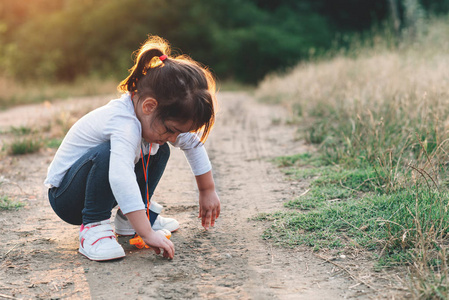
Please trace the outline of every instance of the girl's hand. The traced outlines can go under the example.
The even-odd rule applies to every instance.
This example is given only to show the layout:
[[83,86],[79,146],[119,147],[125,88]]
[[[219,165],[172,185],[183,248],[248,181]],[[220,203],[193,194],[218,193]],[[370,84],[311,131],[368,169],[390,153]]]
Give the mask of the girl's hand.
[[197,176],[196,177],[199,193],[199,215],[198,217],[202,219],[202,225],[207,231],[209,228],[209,226],[214,226],[215,220],[219,217],[220,211],[220,201],[218,196],[215,190],[215,185],[212,174],[212,171],[207,172],[207,173]]
[[168,239],[160,232],[156,232],[152,230],[151,230],[150,234],[147,235],[149,236],[142,237],[143,241],[153,250],[157,253],[155,254],[159,254],[161,253],[161,249],[163,249],[163,257],[173,259],[175,253],[174,244]]
[[148,246],[156,252],[156,254],[160,254],[162,248],[164,251],[163,256],[167,258],[173,259],[175,251],[173,243],[162,234],[154,231],[151,227],[150,223],[147,218],[145,210],[138,210],[126,214],[126,216],[137,233]]
[[209,226],[215,226],[215,220],[219,217],[220,211],[220,201],[215,189],[210,190],[204,190],[200,191],[199,196],[199,214],[198,218],[202,218],[202,225],[207,231],[209,228]]

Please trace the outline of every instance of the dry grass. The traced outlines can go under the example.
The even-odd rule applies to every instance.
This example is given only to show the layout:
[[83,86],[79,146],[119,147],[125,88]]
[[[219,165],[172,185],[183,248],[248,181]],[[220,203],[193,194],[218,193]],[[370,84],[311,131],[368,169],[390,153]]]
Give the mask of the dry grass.
[[422,57],[418,51],[411,51],[406,53],[396,52],[371,52],[357,58],[353,58],[341,56],[334,59],[313,64],[301,64],[290,73],[283,76],[271,76],[264,80],[257,91],[258,98],[268,100],[280,100],[294,110],[295,105],[301,105],[301,115],[308,117],[316,107],[317,102],[325,104],[339,104],[348,114],[370,111],[378,111],[384,106],[390,106],[407,112],[411,118],[415,118],[424,110],[431,109],[438,117],[448,110],[449,93],[449,53]]
[[4,109],[10,107],[23,104],[39,103],[41,102],[72,97],[79,97],[108,94],[114,93],[118,84],[118,80],[103,80],[92,78],[81,79],[72,83],[62,83],[54,84],[33,82],[31,83],[21,83],[4,76],[0,76],[0,89],[2,92],[0,96],[0,109]]
[[[353,159],[365,159],[372,162],[381,156],[382,168],[389,168],[392,173],[388,184],[398,179],[394,169],[400,164],[412,163],[421,167],[428,166],[430,156],[438,164],[443,160],[448,151],[446,141],[449,136],[449,44],[444,37],[449,34],[449,23],[438,20],[427,28],[427,33],[419,43],[407,44],[391,50],[381,44],[375,47],[358,49],[355,55],[340,55],[330,60],[300,64],[288,74],[268,77],[262,82],[256,92],[256,96],[263,101],[282,103],[291,111],[291,121],[302,120],[302,124],[307,124],[304,129],[305,137],[309,142],[327,145],[328,154],[333,151],[333,160],[339,160],[344,156],[349,156]],[[342,149],[337,149],[337,144],[345,145]]]

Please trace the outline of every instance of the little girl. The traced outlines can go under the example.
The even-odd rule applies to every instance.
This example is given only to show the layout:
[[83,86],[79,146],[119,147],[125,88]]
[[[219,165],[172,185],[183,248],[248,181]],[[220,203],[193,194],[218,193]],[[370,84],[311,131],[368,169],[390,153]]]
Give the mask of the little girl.
[[130,69],[130,75],[117,87],[124,93],[121,97],[89,113],[76,122],[68,132],[49,167],[45,183],[49,188],[49,200],[54,211],[62,220],[75,225],[81,225],[79,237],[79,252],[92,260],[101,261],[125,257],[125,252],[116,239],[110,222],[111,210],[118,204],[119,209],[115,219],[116,233],[121,234],[137,234],[158,254],[163,250],[163,257],[174,258],[174,243],[154,230],[164,228],[173,231],[179,227],[176,220],[158,216],[162,207],[150,199],[164,171],[170,152],[167,142],[183,150],[197,181],[199,192],[199,216],[205,229],[213,226],[220,213],[220,201],[216,192],[209,159],[203,144],[211,130],[215,119],[215,82],[210,72],[199,64],[186,56],[171,57],[168,43],[160,37],[150,36],[138,52],[135,65]]

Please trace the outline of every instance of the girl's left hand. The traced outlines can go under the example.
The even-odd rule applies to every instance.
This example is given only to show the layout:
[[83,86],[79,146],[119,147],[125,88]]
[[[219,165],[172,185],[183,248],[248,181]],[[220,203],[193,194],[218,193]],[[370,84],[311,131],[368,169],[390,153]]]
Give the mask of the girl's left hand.
[[220,200],[214,188],[210,190],[206,190],[200,191],[199,196],[199,214],[198,218],[202,218],[202,225],[207,231],[209,228],[209,226],[215,226],[215,220],[219,217],[220,211]]

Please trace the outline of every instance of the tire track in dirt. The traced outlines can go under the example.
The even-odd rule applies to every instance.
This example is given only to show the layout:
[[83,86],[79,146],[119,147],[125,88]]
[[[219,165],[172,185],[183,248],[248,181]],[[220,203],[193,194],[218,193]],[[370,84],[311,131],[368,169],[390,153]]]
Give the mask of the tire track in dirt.
[[[164,215],[178,218],[182,228],[171,237],[177,249],[174,261],[168,261],[146,250],[137,250],[128,244],[128,238],[119,237],[127,254],[126,259],[105,263],[92,262],[78,254],[78,228],[61,222],[50,208],[42,182],[55,150],[44,150],[37,154],[14,158],[6,157],[0,161],[1,180],[0,191],[24,201],[26,207],[18,211],[0,212],[0,233],[2,240],[0,247],[0,294],[24,298],[123,299],[125,295],[128,299],[336,299],[351,298],[364,299],[365,287],[349,288],[357,284],[331,265],[313,256],[309,250],[295,250],[279,248],[262,240],[261,235],[268,224],[251,220],[257,213],[281,210],[283,201],[291,198],[303,188],[300,184],[285,181],[281,173],[269,160],[277,156],[306,151],[306,146],[294,139],[294,128],[272,125],[273,120],[286,116],[282,107],[258,104],[246,93],[221,93],[219,97],[220,109],[215,127],[206,145],[213,165],[217,187],[222,203],[222,212],[214,229],[207,232],[203,230],[197,217],[198,212],[196,184],[182,152],[174,149],[165,173],[155,193],[158,202],[165,206]],[[4,111],[0,115],[2,121]]]

